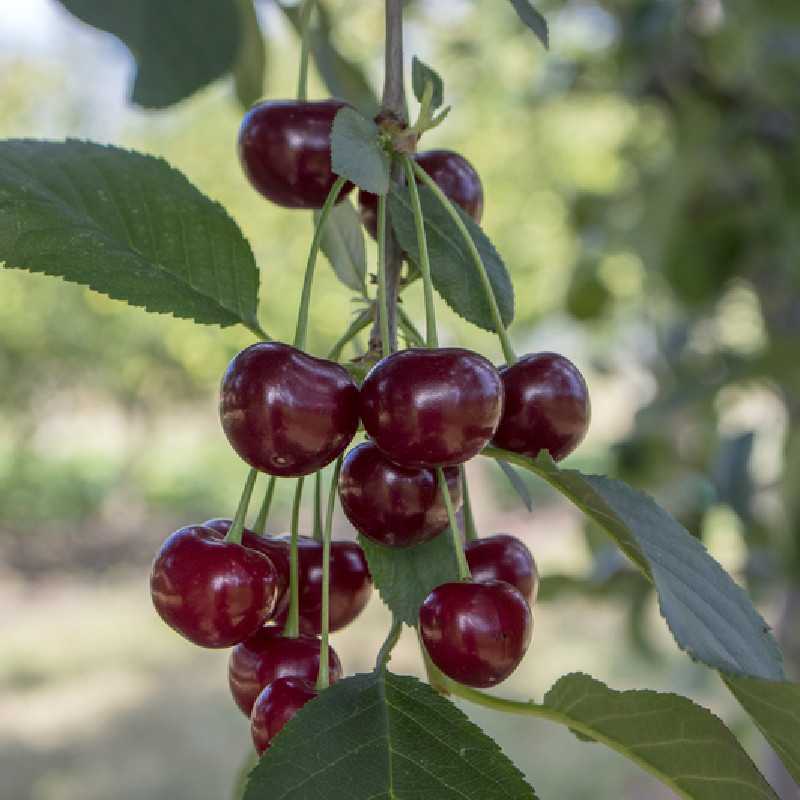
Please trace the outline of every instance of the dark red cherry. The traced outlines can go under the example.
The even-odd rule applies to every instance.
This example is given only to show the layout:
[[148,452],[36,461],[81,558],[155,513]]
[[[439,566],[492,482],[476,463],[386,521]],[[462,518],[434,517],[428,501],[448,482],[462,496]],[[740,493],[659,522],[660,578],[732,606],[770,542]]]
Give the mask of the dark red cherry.
[[[336,100],[314,101],[281,100],[263,102],[250,109],[243,119],[239,133],[238,146],[240,159],[244,170],[254,188],[276,204],[289,208],[320,209],[337,178],[331,167],[331,130],[336,113],[347,104]],[[353,187],[348,182],[340,195],[342,199]]]
[[[336,631],[350,624],[363,610],[369,601],[372,590],[371,578],[363,552],[357,543],[346,541],[333,541],[331,547],[330,631]],[[322,545],[313,539],[301,536],[298,543],[300,631],[308,635],[319,635],[321,628],[322,574]],[[285,569],[289,570],[290,536],[286,534],[276,538],[285,543]],[[288,609],[288,600],[283,609],[275,618],[279,626],[284,626]],[[280,556],[276,554],[274,558],[279,570],[284,568],[280,563]]]
[[[344,460],[339,481],[339,494],[345,514],[358,531],[382,545],[394,547],[405,547],[423,542],[435,536],[448,526],[446,506],[439,488],[437,476],[434,470],[400,467],[392,462],[370,441],[350,450]],[[450,467],[444,471],[454,508],[460,507],[462,499],[458,468]]]
[[[257,697],[266,686],[279,678],[290,677],[302,678],[312,683],[317,679],[320,657],[320,640],[316,637],[302,635],[296,638],[285,638],[277,627],[266,627],[232,649],[229,661],[229,684],[235,701],[241,710],[249,716]],[[341,678],[342,670],[339,658],[333,649],[329,647],[329,679],[332,684]]]
[[[470,162],[457,153],[447,150],[431,150],[418,153],[413,157],[417,162],[436,183],[450,200],[458,205],[479,224],[483,211],[483,188],[479,175]],[[377,235],[377,196],[360,189],[358,196],[358,201],[362,224],[374,239]]]
[[526,652],[532,636],[533,618],[526,600],[516,588],[504,582],[494,581],[488,583],[458,582],[442,584],[431,592],[421,606],[419,616],[421,636],[428,654],[435,665],[446,675],[458,682],[469,686],[483,688],[494,686],[507,678],[516,668]]
[[538,590],[539,575],[533,556],[525,544],[515,537],[507,534],[496,534],[491,536],[468,542],[465,546],[466,556],[473,580],[480,583],[495,581],[503,581],[516,587],[531,606],[535,601]]
[[458,348],[421,349],[413,348],[392,354],[378,362],[365,377],[360,394],[360,412],[365,428],[376,444],[392,461],[407,467],[434,467],[460,464],[475,456],[489,443],[498,425],[503,405],[503,387],[498,373],[490,362],[476,353]]
[[153,564],[150,582],[152,599],[157,612],[168,625],[196,644],[211,648],[229,647],[242,641],[256,632],[273,613],[277,597],[278,579],[272,561],[264,555],[241,545],[222,541],[218,532],[199,526],[189,526],[175,532],[164,542]]
[[263,754],[269,747],[273,739],[293,716],[307,703],[316,697],[318,693],[313,684],[305,679],[294,677],[282,677],[269,684],[259,695],[253,707],[251,715],[251,732],[255,748],[259,755]]
[[588,389],[583,377],[575,365],[565,357],[554,353],[544,352],[524,356],[512,366],[502,368],[500,372],[505,390],[505,404],[502,419],[492,442],[498,447],[535,458],[541,450],[547,450],[556,462],[571,453],[583,439],[589,426],[591,411]]
[[241,351],[230,363],[222,380],[220,406],[222,426],[233,448],[250,465],[261,471],[282,477],[306,475],[315,472],[335,459],[349,444],[358,426],[358,389],[344,367],[329,361],[312,357],[291,346],[275,342],[255,344]]

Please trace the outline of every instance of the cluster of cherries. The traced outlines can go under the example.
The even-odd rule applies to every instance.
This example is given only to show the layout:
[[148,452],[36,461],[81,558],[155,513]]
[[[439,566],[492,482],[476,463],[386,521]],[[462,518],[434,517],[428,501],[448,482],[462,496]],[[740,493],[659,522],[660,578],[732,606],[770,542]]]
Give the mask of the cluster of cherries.
[[[449,514],[463,503],[459,467],[490,444],[534,458],[542,449],[561,460],[583,439],[591,416],[588,391],[581,373],[568,359],[553,353],[531,354],[498,370],[480,354],[461,348],[413,348],[394,353],[374,364],[359,388],[345,367],[279,342],[262,342],[243,349],[230,363],[221,384],[220,411],[222,426],[232,447],[253,469],[281,478],[314,474],[344,453],[362,424],[369,438],[344,455],[338,489],[343,512],[362,535],[390,549],[425,543],[448,528]],[[245,529],[239,543],[228,536],[232,520],[216,519],[175,532],[163,543],[152,568],[151,588],[154,605],[164,621],[195,644],[215,648],[233,647],[229,664],[230,687],[237,705],[250,717],[254,743],[260,754],[295,712],[316,695],[321,648],[322,572],[323,545],[308,537],[298,537],[299,634],[291,637],[286,630],[291,566],[289,536],[262,536]],[[430,660],[445,675],[468,686],[493,687],[517,667],[530,643],[538,578],[533,558],[523,543],[510,535],[496,535],[466,543],[465,554],[472,578],[435,587],[419,610],[419,633]],[[330,163],[330,130],[339,102],[282,102],[261,103],[246,115],[240,134],[240,154],[247,174],[257,189],[280,205],[296,208],[321,208],[335,180]],[[371,595],[371,581],[362,549],[352,541],[331,543],[329,625],[333,632],[354,621]],[[450,197],[478,219],[483,208],[480,181],[468,163],[456,154],[434,151],[416,158]],[[366,227],[374,227],[374,198],[361,192],[360,205]],[[328,650],[329,681],[337,681],[343,671],[337,654]]]

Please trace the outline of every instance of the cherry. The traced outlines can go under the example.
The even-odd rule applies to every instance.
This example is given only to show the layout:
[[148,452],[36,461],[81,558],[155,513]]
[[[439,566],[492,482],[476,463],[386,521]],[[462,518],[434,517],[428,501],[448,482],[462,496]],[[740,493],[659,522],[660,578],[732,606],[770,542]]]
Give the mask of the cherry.
[[503,387],[499,375],[491,363],[477,353],[457,348],[420,349],[412,348],[392,354],[378,362],[365,377],[360,394],[360,412],[365,428],[376,444],[392,461],[407,467],[434,467],[460,464],[475,456],[490,442],[499,422],[503,404]]
[[222,426],[233,448],[250,465],[261,471],[282,477],[306,475],[315,472],[335,459],[349,444],[358,426],[358,389],[344,367],[333,362],[312,357],[291,346],[275,342],[261,342],[244,349],[230,363],[222,380],[220,406]]
[[[343,509],[350,522],[364,535],[384,546],[405,547],[429,540],[448,526],[447,510],[438,484],[437,474],[432,470],[400,467],[389,461],[373,443],[366,442],[351,450],[344,459],[339,482],[339,493]],[[461,488],[458,469],[450,467],[444,471],[454,508],[458,508],[462,501]]]
[[575,365],[565,357],[554,353],[544,352],[524,356],[512,366],[502,368],[500,372],[505,391],[505,406],[500,424],[493,441],[496,446],[535,458],[541,450],[547,450],[555,461],[561,460],[574,450],[583,439],[588,428],[591,413],[588,389],[583,377]]
[[[235,701],[241,710],[249,716],[257,697],[266,686],[279,678],[290,677],[302,678],[312,683],[317,679],[320,657],[320,640],[316,637],[304,636],[285,638],[277,627],[267,627],[260,630],[253,636],[233,648],[229,661],[229,684]],[[329,677],[331,684],[341,678],[342,670],[338,655],[330,647],[329,652]]]
[[[336,113],[347,104],[336,100],[310,101],[283,100],[263,102],[250,109],[243,119],[239,133],[238,146],[240,159],[244,170],[254,188],[276,204],[289,208],[320,209],[337,178],[331,167],[331,130]],[[353,187],[348,182],[339,195],[341,200]]]
[[232,542],[225,542],[216,531],[199,526],[189,526],[172,533],[162,545],[153,564],[150,582],[152,599],[157,612],[167,624],[192,642],[204,647],[221,648],[239,643],[257,631],[269,618],[274,610],[277,596],[278,580],[272,561],[264,555]]
[[465,546],[466,558],[474,581],[481,583],[493,581],[503,581],[515,587],[531,605],[535,601],[538,590],[539,575],[533,556],[525,544],[517,538],[507,534],[495,534],[495,535],[469,542]]
[[443,584],[434,589],[423,602],[419,613],[420,633],[427,652],[434,664],[446,675],[458,682],[472,687],[485,688],[496,685],[508,677],[518,665],[528,648],[532,635],[533,619],[529,606],[520,592],[511,585],[501,581],[491,581],[486,583],[456,582]]
[[316,697],[318,693],[313,684],[303,678],[291,677],[281,677],[268,685],[259,695],[253,707],[251,715],[251,732],[255,748],[259,755],[263,754],[269,747],[273,739],[293,716],[307,703]]
[[[433,150],[417,153],[413,158],[438,185],[449,199],[458,205],[476,222],[480,222],[483,211],[483,188],[479,175],[472,165],[462,156],[450,150]],[[377,196],[360,189],[358,196],[358,202],[362,224],[374,239],[377,235]]]

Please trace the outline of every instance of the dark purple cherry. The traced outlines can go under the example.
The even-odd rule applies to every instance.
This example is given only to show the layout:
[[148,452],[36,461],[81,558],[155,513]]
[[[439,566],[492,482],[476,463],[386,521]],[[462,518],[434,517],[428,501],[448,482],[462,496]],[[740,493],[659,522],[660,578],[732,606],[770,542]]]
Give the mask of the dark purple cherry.
[[492,442],[498,447],[535,458],[541,450],[547,450],[555,461],[561,460],[574,450],[583,439],[589,426],[591,411],[588,389],[583,377],[575,365],[568,359],[555,353],[544,352],[524,356],[512,366],[502,368],[500,372],[505,390],[505,404],[502,419]]
[[392,354],[378,362],[365,377],[360,394],[360,412],[365,428],[376,444],[392,461],[407,467],[431,467],[456,465],[471,459],[489,443],[498,425],[503,405],[503,387],[498,373],[491,363],[477,353],[459,348],[420,349],[413,348]]
[[[352,449],[344,459],[339,482],[340,499],[346,516],[359,532],[382,545],[393,547],[405,547],[429,540],[447,527],[448,519],[444,498],[440,492],[436,472],[430,469],[400,467],[393,463],[370,441]],[[455,509],[461,506],[462,498],[458,468],[450,467],[445,470],[449,493]]]
[[518,665],[526,652],[532,636],[533,618],[526,600],[518,590],[509,584],[499,581],[485,583],[457,582],[442,584],[431,592],[421,606],[419,615],[420,633],[427,652],[434,664],[447,676],[458,682],[472,687],[485,688],[493,686],[506,679]]
[[[462,156],[450,150],[431,150],[418,153],[413,157],[417,162],[436,183],[450,200],[458,205],[476,222],[480,222],[483,211],[483,188],[479,175],[472,165]],[[363,190],[359,190],[358,201],[362,224],[374,239],[377,235],[377,196]]]
[[256,632],[273,613],[277,597],[278,583],[275,567],[269,558],[244,546],[222,540],[218,532],[199,526],[189,526],[174,532],[162,545],[153,564],[150,582],[153,603],[158,613],[167,624],[195,644],[211,648],[223,648],[239,643]]
[[516,537],[506,534],[496,534],[491,536],[468,542],[465,546],[467,561],[474,581],[480,583],[495,581],[503,581],[515,587],[531,606],[535,601],[538,590],[539,575],[533,556],[525,544]]
[[245,462],[261,471],[281,477],[306,475],[315,472],[335,459],[349,444],[358,426],[358,389],[344,367],[333,362],[312,357],[291,346],[275,342],[255,344],[241,351],[230,363],[222,380],[220,406],[222,426],[232,446]]
[[253,707],[251,715],[251,732],[255,748],[259,755],[263,754],[269,747],[273,739],[293,716],[307,703],[316,697],[318,693],[313,683],[301,678],[293,677],[282,677],[269,684],[259,695]]
[[[244,117],[239,133],[238,146],[240,159],[244,170],[254,188],[276,204],[289,208],[320,209],[337,178],[331,169],[331,131],[334,118],[339,110],[347,104],[336,100],[314,101],[281,100],[263,102],[250,109]],[[342,199],[353,187],[348,182],[340,195]]]
[[[285,638],[277,627],[266,627],[232,649],[229,661],[229,683],[234,700],[242,711],[249,716],[257,697],[266,686],[279,678],[290,677],[301,678],[313,683],[318,675],[320,656],[320,640],[316,637],[302,635],[296,638]],[[333,649],[329,647],[329,679],[332,684],[341,678],[342,670],[339,658]]]

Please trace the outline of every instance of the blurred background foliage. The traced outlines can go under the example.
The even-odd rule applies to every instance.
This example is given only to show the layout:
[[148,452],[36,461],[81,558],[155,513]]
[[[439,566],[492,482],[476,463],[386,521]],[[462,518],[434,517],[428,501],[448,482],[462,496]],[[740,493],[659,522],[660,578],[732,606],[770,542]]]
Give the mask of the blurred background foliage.
[[[794,0],[756,4],[735,0],[542,0],[553,44],[546,54],[506,5],[488,0],[409,1],[406,54],[418,54],[442,73],[453,112],[421,145],[457,149],[478,168],[487,194],[483,226],[503,255],[515,280],[518,314],[512,332],[519,351],[558,349],[578,363],[589,379],[595,411],[591,435],[572,461],[581,468],[613,474],[655,494],[753,593],[783,642],[789,676],[800,679],[800,366],[800,5]],[[114,607],[111,589],[128,567],[140,584],[151,552],[167,532],[180,524],[232,513],[243,472],[220,432],[215,410],[217,381],[229,358],[252,339],[246,330],[216,330],[142,312],[49,278],[0,269],[0,576],[21,613],[46,616],[29,598],[78,575],[71,596]],[[91,138],[161,155],[228,208],[253,245],[262,273],[262,324],[277,338],[291,336],[311,224],[310,214],[290,213],[261,201],[240,173],[234,143],[242,111],[228,76],[164,111],[144,110],[128,102],[134,62],[119,41],[75,20],[54,0],[6,1],[0,31],[0,137]],[[553,514],[550,493],[525,479],[537,502],[533,517],[527,517],[499,471],[477,467],[481,516],[527,537],[546,576],[540,614],[567,622],[555,669],[594,668],[569,654],[596,652],[577,643],[597,630],[576,619],[607,599],[614,618],[628,618],[603,680],[650,684],[645,669],[716,696],[692,665],[673,657],[657,633],[651,592],[595,531]],[[338,93],[364,94],[382,80],[383,4],[329,0],[316,46],[321,70]],[[255,5],[266,40],[266,96],[292,96],[298,51],[290,10],[265,0]],[[358,307],[329,269],[318,271],[309,341],[311,352],[325,352]],[[2,631],[20,645],[0,658],[0,687],[18,692],[53,680],[60,667],[31,666],[23,656],[34,642],[10,626]],[[461,342],[501,360],[494,338],[467,325],[439,304],[443,342]],[[595,797],[656,797],[650,783],[636,784],[614,761],[607,779],[585,782]],[[72,798],[70,784],[33,769],[37,779],[21,777],[15,798]],[[207,782],[183,782],[124,797],[215,797]],[[542,796],[583,797],[581,786],[538,775],[536,758],[526,768]],[[159,632],[136,658],[161,665],[174,656]],[[420,323],[423,316],[419,285],[404,294],[405,309]],[[504,725],[510,749],[520,723],[486,722],[494,736]],[[276,520],[287,520],[290,485],[280,491]],[[311,96],[328,94],[321,76],[312,74]]]

